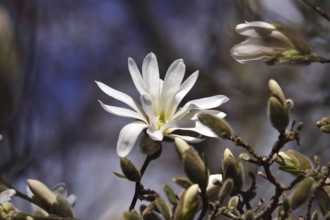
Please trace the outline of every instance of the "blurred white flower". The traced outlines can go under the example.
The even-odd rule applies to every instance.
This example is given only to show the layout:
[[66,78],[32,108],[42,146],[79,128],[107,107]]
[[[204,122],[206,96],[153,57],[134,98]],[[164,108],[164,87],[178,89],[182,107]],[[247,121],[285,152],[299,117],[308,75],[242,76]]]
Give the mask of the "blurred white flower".
[[278,24],[274,25],[261,21],[255,21],[251,22],[248,22],[236,25],[235,31],[240,34],[248,38],[243,42],[234,46],[230,51],[232,57],[238,62],[243,63],[250,61],[261,60],[269,60],[280,57],[285,56],[299,56],[313,53],[312,52],[308,44],[308,43],[282,26]]
[[9,202],[11,199],[16,193],[17,192],[13,189],[9,189],[2,191],[0,194],[0,205],[1,205],[6,202]]
[[149,53],[144,59],[142,67],[142,75],[133,59],[128,58],[128,66],[131,77],[136,88],[140,94],[140,103],[134,100],[126,94],[118,91],[100,82],[96,82],[100,89],[108,95],[128,105],[131,109],[107,105],[104,104],[100,101],[101,106],[107,111],[118,116],[134,118],[136,120],[123,127],[120,132],[117,145],[117,152],[120,157],[125,157],[132,149],[140,133],[146,129],[147,134],[155,141],[162,141],[164,136],[172,138],[179,137],[188,142],[199,142],[203,140],[199,137],[184,134],[179,135],[176,131],[192,131],[201,135],[212,137],[216,136],[213,132],[197,120],[197,116],[200,112],[204,112],[212,114],[222,118],[225,117],[225,113],[215,110],[209,110],[221,105],[229,100],[226,96],[220,95],[189,101],[182,108],[178,108],[179,104],[195,83],[198,77],[198,71],[194,72],[182,83],[185,72],[185,65],[182,59],[178,59],[172,63],[167,72],[164,81],[159,78],[159,71],[156,57],[153,53]]

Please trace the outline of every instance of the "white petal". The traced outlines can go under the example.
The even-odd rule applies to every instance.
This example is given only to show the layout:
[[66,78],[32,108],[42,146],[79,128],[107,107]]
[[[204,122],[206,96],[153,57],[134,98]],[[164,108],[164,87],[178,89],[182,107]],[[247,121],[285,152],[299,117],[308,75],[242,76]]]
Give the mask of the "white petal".
[[156,57],[153,53],[149,53],[145,58],[143,62],[142,69],[143,79],[145,83],[146,88],[152,99],[155,110],[158,112],[159,104],[160,91],[159,80],[159,72],[158,65]]
[[0,205],[5,202],[9,202],[11,199],[16,193],[17,192],[13,189],[8,189],[0,193]]
[[[176,94],[179,89],[185,73],[185,66],[182,59],[179,59],[172,63],[167,72],[162,87],[161,98],[161,102],[160,104],[162,109],[166,111],[167,114],[168,110],[173,109],[172,102],[173,98],[174,100],[174,95]],[[176,107],[175,105],[173,113],[175,111]],[[172,116],[171,114],[170,117]]]
[[142,106],[144,111],[148,117],[151,127],[156,128],[157,126],[157,120],[155,115],[153,106],[153,102],[149,94],[142,94],[140,98]]
[[244,36],[255,37],[262,37],[269,36],[272,32],[273,31],[277,29],[272,25],[268,23],[260,21],[255,21],[253,22],[247,22],[242,24],[238,24],[235,29],[237,33],[238,33]]
[[174,134],[170,134],[169,136],[168,134],[168,137],[173,138],[173,139],[178,137],[179,138],[180,138],[189,143],[199,143],[203,141],[204,140],[206,139],[203,138],[199,138],[188,136]]
[[128,66],[131,77],[134,84],[140,94],[147,93],[146,87],[141,74],[135,62],[132,58],[128,58]]
[[139,135],[148,125],[144,123],[136,121],[129,124],[128,124],[121,129],[118,139],[117,146],[117,153],[120,157],[124,157],[128,155],[131,151],[132,150],[137,139]]
[[204,113],[213,115],[219,118],[223,118],[227,115],[225,113],[217,110],[206,110],[194,109],[192,110],[187,114],[182,117],[182,119],[198,120],[198,116],[200,113]]
[[209,109],[217,107],[226,102],[229,100],[226,96],[222,95],[215,95],[217,96],[208,97],[190,101],[185,104],[173,117],[173,119],[178,119],[184,117],[184,115],[189,113],[192,109]]
[[140,113],[141,112],[140,109],[141,108],[138,103],[137,103],[128,95],[112,88],[108,86],[101,82],[95,81],[101,90],[105,93],[113,98],[125,103],[126,104],[136,111]]
[[188,92],[189,92],[196,82],[198,77],[199,73],[200,72],[196,71],[187,78],[181,85],[178,91],[175,95],[175,98],[171,101],[173,101],[171,105],[172,105],[172,112],[167,113],[172,116],[175,112],[179,104]]
[[149,127],[147,130],[147,134],[148,134],[150,138],[156,141],[160,141],[163,140],[163,133],[161,131],[153,129],[154,128]]
[[52,190],[52,191],[56,196],[59,195],[63,197],[63,198],[67,198],[68,194],[68,192],[67,187],[65,183],[60,183],[56,185]]
[[99,100],[100,103],[103,109],[112,114],[124,117],[134,118],[142,121],[147,122],[145,118],[143,116],[136,112],[129,109],[119,107],[108,105],[107,105],[103,103]]

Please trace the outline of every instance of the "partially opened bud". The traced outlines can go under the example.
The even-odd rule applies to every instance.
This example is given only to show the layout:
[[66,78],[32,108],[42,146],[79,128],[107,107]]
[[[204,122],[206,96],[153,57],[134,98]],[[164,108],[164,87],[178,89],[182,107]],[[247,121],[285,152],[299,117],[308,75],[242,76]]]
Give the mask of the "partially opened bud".
[[36,199],[46,203],[50,206],[57,202],[56,196],[46,185],[39,181],[34,179],[28,179],[27,182],[28,186]]
[[224,176],[224,180],[230,178],[233,180],[235,189],[236,188],[240,190],[243,185],[243,178],[244,180],[243,173],[243,166],[239,163],[236,160],[234,156],[228,148],[226,148],[224,152],[224,158],[222,164],[222,168]]
[[141,175],[139,171],[132,162],[128,159],[124,157],[121,157],[120,160],[120,165],[123,172],[126,178],[131,181],[136,182],[140,181],[141,177]]
[[174,216],[174,220],[193,219],[193,218],[195,214],[198,210],[200,202],[199,189],[199,185],[195,184],[190,187],[181,195],[180,200],[179,206],[176,208]]
[[198,118],[200,121],[201,122],[212,130],[218,136],[222,138],[226,139],[232,136],[232,129],[230,125],[223,119],[210,114],[202,113],[200,114],[199,114]]
[[293,174],[299,174],[305,172],[305,171],[313,169],[313,165],[309,158],[298,152],[293,150],[289,150],[285,151],[282,151],[277,154],[279,155],[274,155],[274,160],[282,166],[278,168],[284,171],[289,172]]
[[301,181],[293,191],[289,198],[290,208],[293,210],[297,209],[299,207],[306,202],[307,202],[310,197],[311,197],[315,190],[315,182],[313,178],[311,177],[307,177]]

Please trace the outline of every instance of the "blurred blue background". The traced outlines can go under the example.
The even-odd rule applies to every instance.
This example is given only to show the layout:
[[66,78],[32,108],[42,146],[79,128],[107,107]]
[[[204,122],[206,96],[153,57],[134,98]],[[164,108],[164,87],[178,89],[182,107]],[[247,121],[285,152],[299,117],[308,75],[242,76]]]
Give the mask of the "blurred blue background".
[[[329,57],[329,22],[318,15],[300,1],[272,0],[251,1],[229,0],[182,1],[166,0],[141,1],[123,0],[79,0],[2,0],[0,4],[0,127],[4,139],[0,144],[0,174],[24,192],[27,178],[40,179],[50,187],[59,182],[66,182],[71,192],[77,195],[78,199],[75,211],[79,219],[118,219],[122,211],[127,209],[133,194],[134,184],[113,176],[113,171],[120,172],[119,161],[115,148],[119,130],[131,120],[107,114],[99,105],[97,99],[114,106],[118,103],[100,91],[94,81],[100,81],[116,89],[138,98],[127,68],[127,57],[132,57],[140,68],[146,53],[155,52],[163,77],[170,63],[182,57],[187,67],[186,76],[200,69],[199,80],[184,101],[219,94],[227,95],[231,100],[219,108],[228,114],[226,119],[233,127],[236,134],[242,136],[261,153],[268,153],[278,134],[271,127],[266,115],[267,91],[267,81],[272,78],[279,82],[287,96],[296,102],[291,118],[305,123],[299,148],[293,143],[287,146],[305,153],[311,157],[316,154],[321,155],[323,163],[329,159],[329,137],[319,132],[315,125],[316,121],[330,114],[330,81],[328,65],[320,64],[294,67],[288,66],[272,67],[260,62],[242,65],[234,61],[230,56],[229,48],[245,39],[234,32],[235,25],[246,21],[261,20],[269,22],[282,22],[307,39],[317,53]],[[160,191],[163,183],[173,184],[171,178],[184,173],[172,143],[166,143],[161,157],[148,169],[143,181],[145,187]],[[206,152],[212,173],[219,172],[224,147],[230,147],[237,157],[241,151],[228,142],[216,140],[209,140],[195,146]],[[143,163],[143,156],[136,147],[128,157],[139,166]],[[315,1],[320,5],[330,12],[330,3],[326,1]]]

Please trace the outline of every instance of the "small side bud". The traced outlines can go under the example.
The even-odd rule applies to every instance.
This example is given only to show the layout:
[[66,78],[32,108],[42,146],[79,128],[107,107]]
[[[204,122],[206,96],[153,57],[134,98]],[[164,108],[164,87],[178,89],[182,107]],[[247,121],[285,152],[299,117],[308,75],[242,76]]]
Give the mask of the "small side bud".
[[204,113],[200,113],[198,117],[199,121],[208,127],[219,137],[224,138],[222,139],[227,139],[231,137],[233,132],[231,126],[223,119],[217,117],[213,115]]
[[228,205],[227,205],[229,209],[236,209],[237,206],[239,201],[239,197],[238,196],[234,196],[230,198],[228,202]]
[[326,117],[325,117],[318,121],[317,122],[316,124],[318,128],[320,128],[321,131],[326,133],[330,133],[330,116]]
[[192,185],[194,184],[187,178],[183,176],[176,176],[174,177],[173,178],[173,182],[174,182],[180,186],[185,189],[187,189]]
[[306,202],[311,197],[314,192],[315,189],[314,184],[315,182],[313,178],[311,177],[306,177],[299,183],[292,193],[289,198],[290,208],[293,210],[297,209],[299,207]]
[[132,162],[128,159],[124,157],[121,157],[120,160],[120,165],[123,173],[127,179],[131,181],[136,182],[140,181],[141,177],[141,175],[139,171]]
[[283,105],[287,104],[286,103],[286,99],[283,92],[281,88],[277,82],[275,80],[271,79],[268,84],[269,90],[272,97],[274,97],[279,100],[279,102]]

